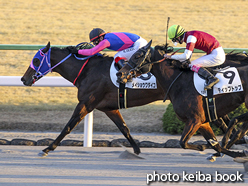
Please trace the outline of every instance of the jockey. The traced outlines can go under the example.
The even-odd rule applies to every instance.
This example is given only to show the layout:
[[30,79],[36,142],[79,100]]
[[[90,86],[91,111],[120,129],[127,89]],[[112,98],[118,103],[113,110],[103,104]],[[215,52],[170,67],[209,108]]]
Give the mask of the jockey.
[[95,28],[90,32],[89,36],[90,40],[96,46],[90,49],[75,50],[71,52],[73,53],[77,53],[81,55],[88,56],[93,55],[107,48],[111,50],[118,51],[115,55],[114,58],[116,63],[120,65],[121,68],[123,66],[125,61],[129,60],[134,53],[140,48],[146,45],[147,41],[141,37],[135,34],[124,32],[117,32],[105,33],[105,31],[99,28]]
[[182,44],[184,41],[186,44],[186,48],[183,54],[177,55],[171,55],[165,54],[164,57],[167,58],[176,60],[183,61],[190,59],[194,49],[195,48],[205,52],[207,54],[193,61],[189,64],[190,70],[196,72],[207,80],[204,89],[211,89],[215,84],[219,82],[219,79],[217,78],[204,67],[212,67],[220,65],[224,63],[225,59],[225,53],[219,42],[212,36],[207,33],[200,31],[188,31],[186,32],[184,28],[179,25],[172,25],[168,30],[168,35],[169,37],[175,45],[178,43]]

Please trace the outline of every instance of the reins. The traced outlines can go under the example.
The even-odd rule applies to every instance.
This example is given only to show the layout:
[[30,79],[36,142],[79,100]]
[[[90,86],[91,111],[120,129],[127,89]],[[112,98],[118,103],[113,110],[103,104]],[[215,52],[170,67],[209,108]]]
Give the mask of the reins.
[[[52,72],[52,70],[65,61],[72,55],[70,54],[63,59],[58,63],[52,67],[51,66],[50,58],[51,48],[46,53],[42,52],[41,48],[39,51],[45,56],[42,59],[40,64],[37,70],[34,71],[36,71],[36,75],[35,73],[34,78],[35,80],[38,79],[43,76],[50,72]],[[47,64],[48,70],[44,71],[46,72],[41,72],[40,70],[42,67],[44,60],[45,60]],[[49,60],[48,58],[49,55]]]
[[[36,71],[37,74],[35,75],[36,79],[37,79],[45,75],[50,72],[59,65],[63,63],[65,61],[70,57],[71,57],[72,54],[71,53],[63,59],[58,63],[52,67],[51,66],[50,59],[47,58],[48,54],[47,53],[43,53],[40,49],[40,51],[44,56],[40,64],[38,69]],[[48,70],[42,73],[40,70],[41,66],[42,67],[44,59],[46,59],[46,62],[48,66]],[[51,52],[51,49],[49,49],[49,52]]]
[[[163,102],[165,102],[168,96],[169,92],[171,88],[175,82],[181,75],[183,72],[182,70],[178,75],[173,81],[170,85],[168,89],[164,98]],[[168,58],[164,57],[163,59],[157,61],[151,62],[145,64],[140,66],[140,67],[134,69],[138,71],[139,70],[143,67],[147,65],[158,63],[160,63],[164,61],[166,61],[164,60]],[[173,55],[179,51],[185,48],[181,48],[177,50],[170,55]]]
[[[64,62],[69,58],[72,56],[72,52],[63,59],[55,65],[52,68],[51,65],[50,56],[51,52],[51,48],[49,48],[49,50],[45,53],[40,49],[39,51],[42,57],[39,67],[36,70],[34,66],[30,66],[36,71],[35,75],[33,75],[33,83],[39,79],[40,78],[47,74],[47,73],[52,72],[52,70]],[[76,54],[74,54],[74,57],[78,60],[86,60],[86,61],[81,68],[77,76],[73,82],[73,84],[74,86],[76,82],[83,70],[85,66],[88,62],[90,57],[95,56],[93,55],[84,57],[81,58],[76,56]],[[44,68],[43,65],[45,61],[46,65],[46,66],[44,70],[41,70],[41,68]],[[100,53],[95,54],[95,55],[102,56]],[[82,44],[84,44],[85,43],[81,43],[76,46],[76,47]],[[31,65],[33,65],[32,63],[31,61]]]
[[183,72],[182,70],[179,74],[173,81],[170,85],[167,91],[163,101],[164,103],[166,101],[168,94],[172,86],[175,82],[181,75]]
[[75,85],[77,80],[78,80],[78,78],[80,75],[86,64],[88,63],[89,59],[89,57],[85,63],[84,63],[79,72],[77,76],[73,82],[73,85]]
[[[164,57],[163,59],[157,61],[151,62],[149,62],[145,64],[135,68],[135,70],[139,70],[143,67],[147,65],[158,63],[162,62],[166,59],[168,59]],[[170,55],[173,55],[179,51],[185,48],[181,48],[177,50]],[[128,62],[127,64],[131,67],[131,64],[130,66]]]

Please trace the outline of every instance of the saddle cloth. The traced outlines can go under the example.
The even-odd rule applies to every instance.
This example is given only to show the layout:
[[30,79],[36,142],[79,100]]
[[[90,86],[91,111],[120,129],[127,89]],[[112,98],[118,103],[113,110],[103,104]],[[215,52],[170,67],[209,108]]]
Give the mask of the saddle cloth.
[[[224,69],[219,71],[216,75],[216,76],[220,81],[216,84],[214,85],[213,90],[213,95],[215,95],[227,93],[231,93],[243,91],[243,87],[241,82],[239,74],[236,68],[234,67],[229,67],[231,68]],[[194,83],[195,87],[199,94],[200,94],[203,96],[207,96],[207,92],[208,91],[204,90],[205,79],[201,78],[197,73],[194,73]]]
[[[136,78],[133,78],[131,82],[127,82],[126,84],[126,88],[135,89],[157,89],[157,85],[155,76],[149,72],[150,73],[144,74]],[[117,78],[116,73],[118,72],[114,65],[115,61],[113,61],[110,68],[110,77],[112,81],[113,84],[117,87],[119,87],[119,83],[117,83]]]

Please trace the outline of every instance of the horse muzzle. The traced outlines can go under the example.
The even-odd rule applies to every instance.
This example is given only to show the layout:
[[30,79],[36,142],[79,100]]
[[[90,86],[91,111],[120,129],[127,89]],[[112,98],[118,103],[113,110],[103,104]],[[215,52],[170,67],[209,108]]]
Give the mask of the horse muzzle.
[[22,76],[21,80],[25,86],[32,86],[35,81],[33,78],[29,80],[27,80],[23,77]]
[[127,77],[126,79],[127,75],[124,74],[126,73],[121,72],[117,72],[116,74],[117,78],[117,82],[120,83],[124,84],[127,83]]

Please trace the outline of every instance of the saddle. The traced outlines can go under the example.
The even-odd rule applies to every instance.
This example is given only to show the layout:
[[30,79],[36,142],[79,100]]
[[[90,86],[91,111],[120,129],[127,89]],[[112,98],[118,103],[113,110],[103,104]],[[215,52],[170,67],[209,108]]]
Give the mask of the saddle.
[[[207,90],[206,93],[207,94],[203,96],[203,99],[205,99],[205,101],[207,109],[208,116],[207,117],[210,122],[214,121],[218,119],[216,109],[214,94],[214,87],[211,87],[213,88]],[[190,61],[188,60],[184,62],[177,61],[173,60],[175,61],[171,61],[171,63],[174,67],[178,68],[183,71],[190,71],[188,64],[190,64]],[[207,70],[215,76],[220,71],[226,70],[226,69],[230,68],[229,66],[225,65],[220,65],[222,66],[209,67],[207,68],[205,67]],[[204,82],[206,81],[204,77],[202,77],[199,73],[198,75],[199,77],[204,80]]]
[[[148,64],[139,69],[139,72],[141,72],[141,74],[145,74],[149,72],[150,72],[151,68],[152,68],[152,64]],[[128,61],[125,61],[123,64],[115,63],[115,68],[118,72]],[[151,46],[149,55],[153,56],[154,51],[154,47],[153,49]]]

